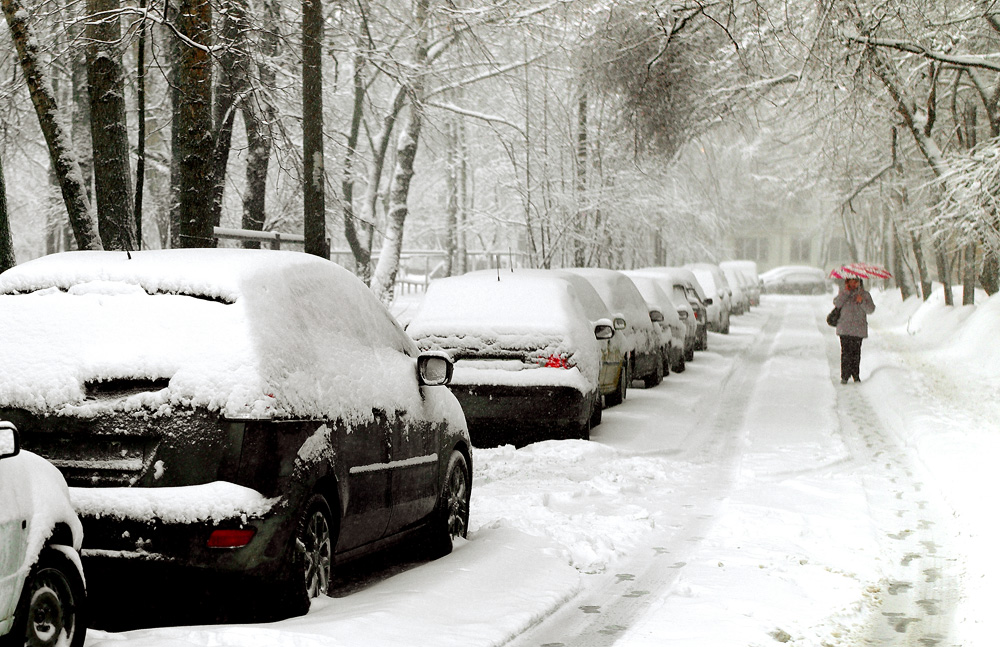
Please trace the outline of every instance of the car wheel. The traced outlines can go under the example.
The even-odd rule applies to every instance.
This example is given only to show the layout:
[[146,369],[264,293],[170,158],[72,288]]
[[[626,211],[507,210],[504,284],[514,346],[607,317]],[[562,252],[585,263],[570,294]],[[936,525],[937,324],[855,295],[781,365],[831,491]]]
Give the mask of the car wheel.
[[82,647],[86,632],[85,602],[86,592],[81,575],[74,563],[64,553],[52,548],[45,548],[27,578],[18,605],[12,632],[1,640],[11,640],[7,644],[14,645]]
[[680,373],[686,371],[686,353],[679,353],[671,369],[676,373]]
[[649,388],[655,387],[661,383],[663,379],[663,362],[658,360],[655,364],[655,368],[653,373],[644,377],[643,379],[644,387]]
[[285,575],[274,591],[274,598],[284,615],[303,615],[308,611],[310,599],[328,594],[332,579],[334,549],[336,544],[336,534],[331,509],[325,497],[315,493],[308,501],[299,520],[286,563]]
[[446,475],[432,519],[428,547],[431,558],[443,557],[452,551],[454,539],[467,537],[469,514],[470,492],[470,478],[468,464],[463,454],[458,451],[453,451],[448,464]]
[[685,362],[694,360],[694,353],[697,343],[696,341],[694,345],[693,343],[689,348],[685,348],[683,358]]

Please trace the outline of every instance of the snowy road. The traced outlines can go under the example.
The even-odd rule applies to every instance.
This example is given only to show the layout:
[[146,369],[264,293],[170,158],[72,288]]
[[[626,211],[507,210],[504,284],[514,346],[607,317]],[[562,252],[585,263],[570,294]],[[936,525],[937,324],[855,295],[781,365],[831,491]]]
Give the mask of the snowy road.
[[915,414],[926,429],[952,413],[907,376],[912,367],[888,335],[866,341],[861,384],[839,385],[837,339],[823,321],[830,297],[771,297],[751,313],[734,319],[731,335],[711,335],[709,349],[653,390],[631,389],[624,405],[607,411],[591,441],[551,441],[516,450],[511,447],[476,451],[471,536],[445,559],[376,572],[371,584],[346,587],[339,597],[317,601],[308,615],[270,624],[151,628],[118,633],[91,631],[86,645],[241,645],[310,645],[622,646],[855,645],[947,646],[959,643],[953,632],[968,566],[959,548],[953,512],[902,429],[912,429]]

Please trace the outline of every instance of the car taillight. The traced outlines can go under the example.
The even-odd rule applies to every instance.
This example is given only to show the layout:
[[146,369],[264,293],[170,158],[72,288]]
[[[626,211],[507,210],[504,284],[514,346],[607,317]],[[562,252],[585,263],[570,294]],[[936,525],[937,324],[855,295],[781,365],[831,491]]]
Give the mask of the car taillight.
[[558,368],[570,369],[574,366],[565,355],[557,354],[550,354],[552,355],[538,357],[536,361],[543,367]]
[[255,534],[256,530],[251,527],[246,529],[217,529],[212,532],[206,543],[207,547],[212,548],[239,548],[247,545],[251,540]]

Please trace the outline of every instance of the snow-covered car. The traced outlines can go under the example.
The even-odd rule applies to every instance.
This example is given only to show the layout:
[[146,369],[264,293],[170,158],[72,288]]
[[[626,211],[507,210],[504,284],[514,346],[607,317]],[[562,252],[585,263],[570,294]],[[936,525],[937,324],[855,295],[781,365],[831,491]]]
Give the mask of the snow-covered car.
[[746,289],[749,299],[750,305],[753,307],[759,306],[761,288],[759,275],[756,262],[749,260],[729,260],[720,262],[720,267],[725,271],[730,270],[734,270],[738,272],[744,277],[746,284]]
[[688,347],[694,350],[696,327],[688,328],[685,320],[693,317],[692,311],[685,298],[682,309],[677,308],[666,290],[670,287],[666,282],[655,276],[638,272],[626,271],[622,272],[631,279],[648,304],[651,318],[661,328],[661,351],[663,355],[665,376],[669,371],[682,372],[686,367],[686,352]]
[[645,300],[630,279],[619,271],[601,268],[567,268],[560,271],[581,276],[590,282],[615,316],[623,318],[627,327],[621,332],[629,342],[630,349],[629,360],[629,376],[631,380],[642,380],[646,388],[655,386],[663,380],[663,366],[659,331],[652,321]]
[[713,299],[713,303],[718,305],[718,319],[710,319],[710,329],[727,335],[730,330],[730,319],[733,312],[732,291],[724,274],[717,265],[709,263],[690,263],[683,267],[692,271],[707,295]]
[[82,647],[86,632],[86,588],[79,553],[83,535],[81,523],[72,507],[66,482],[58,470],[42,458],[28,451],[21,451],[18,432],[14,424],[0,419],[0,645],[49,645],[67,647]]
[[831,291],[832,282],[823,270],[811,266],[789,265],[776,267],[761,274],[762,292],[773,294],[823,294]]
[[719,267],[726,279],[732,293],[732,302],[733,310],[732,314],[737,315],[748,313],[751,307],[749,286],[746,278],[741,271],[732,267],[726,267],[720,264]]
[[609,344],[616,335],[613,322],[602,309],[595,320],[582,301],[597,299],[599,309],[605,308],[588,284],[578,285],[550,270],[519,270],[512,272],[480,271],[433,281],[406,331],[422,350],[448,353],[455,363],[451,387],[465,411],[474,445],[482,447],[503,444],[521,445],[544,438],[589,438],[590,429],[601,421],[601,384],[608,391],[616,390],[625,357],[624,353]]
[[[672,296],[683,296],[688,302],[694,313],[696,325],[696,341],[694,350],[703,351],[708,349],[708,332],[711,328],[711,322],[717,321],[720,316],[720,310],[717,302],[707,295],[697,278],[691,270],[679,267],[658,266],[645,268],[636,271],[642,273],[649,273],[669,281],[673,289]],[[693,352],[686,359],[690,362],[693,358]]]
[[142,567],[167,564],[212,575],[219,583],[251,591],[258,585],[287,615],[307,611],[310,598],[328,592],[333,564],[406,538],[419,540],[433,556],[450,552],[453,540],[466,534],[472,478],[471,445],[461,407],[445,385],[451,375],[451,360],[438,354],[422,354],[367,286],[333,262],[300,252],[229,249],[194,249],[132,252],[66,252],[27,262],[0,275],[0,296],[4,341],[0,348],[0,416],[17,424],[25,447],[51,460],[67,479],[85,531],[83,557],[88,569],[127,567],[141,583]]

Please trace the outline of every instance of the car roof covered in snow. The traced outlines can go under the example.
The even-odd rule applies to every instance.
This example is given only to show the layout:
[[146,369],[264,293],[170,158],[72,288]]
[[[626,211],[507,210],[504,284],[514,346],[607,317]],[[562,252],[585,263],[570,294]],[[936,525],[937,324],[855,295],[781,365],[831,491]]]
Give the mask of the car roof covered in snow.
[[[0,405],[63,415],[96,415],[111,410],[167,414],[175,406],[203,407],[229,417],[281,417],[370,418],[372,410],[403,411],[422,406],[414,375],[416,347],[369,288],[345,269],[329,261],[299,252],[231,249],[193,249],[131,252],[67,252],[27,262],[0,275],[0,309],[4,314],[4,344],[0,344]],[[102,383],[117,380],[137,381],[147,387],[127,397],[109,400],[93,396]]]

